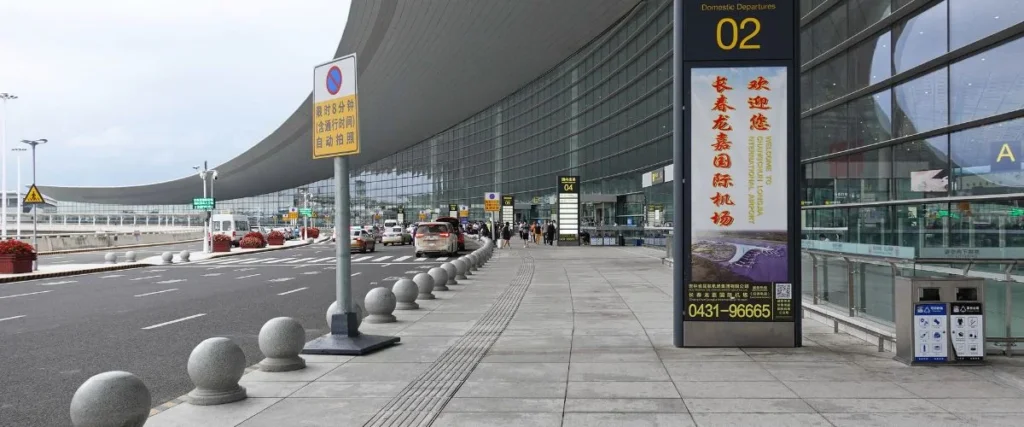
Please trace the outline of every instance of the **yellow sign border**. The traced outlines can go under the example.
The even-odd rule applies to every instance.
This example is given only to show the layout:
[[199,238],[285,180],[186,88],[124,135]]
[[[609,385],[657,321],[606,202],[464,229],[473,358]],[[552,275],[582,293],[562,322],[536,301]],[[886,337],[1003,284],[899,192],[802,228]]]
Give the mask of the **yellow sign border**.
[[22,203],[26,205],[35,204],[45,204],[45,201],[35,184],[32,184],[29,190],[24,197]]

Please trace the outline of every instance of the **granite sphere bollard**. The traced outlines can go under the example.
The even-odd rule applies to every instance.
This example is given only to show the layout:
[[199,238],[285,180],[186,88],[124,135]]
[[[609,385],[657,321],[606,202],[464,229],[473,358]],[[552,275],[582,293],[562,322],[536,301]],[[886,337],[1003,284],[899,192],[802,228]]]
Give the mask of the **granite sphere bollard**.
[[308,238],[306,241],[307,244],[311,244],[310,245],[315,243],[315,239],[311,238]]
[[161,264],[166,265],[173,264],[173,253],[168,251],[169,252],[163,252],[161,256],[162,261]]
[[190,251],[186,250],[182,250],[179,254],[180,262],[182,263],[186,263],[190,262]]
[[112,252],[109,252],[104,255],[104,260],[105,264],[116,264],[117,260],[117,254]]
[[459,259],[464,263],[466,268],[465,275],[469,276],[473,275],[472,271],[473,271],[474,264],[471,255],[473,254],[467,254]]
[[70,410],[72,425],[76,427],[142,427],[147,421],[152,404],[150,392],[141,379],[130,373],[121,371],[110,371],[95,375],[86,380],[76,391],[71,401]]
[[[331,331],[331,325],[333,314],[342,314],[342,312],[338,305],[338,301],[334,301],[329,307],[326,314],[326,321],[328,330]],[[356,328],[358,328],[362,321],[367,316],[362,306],[358,303],[353,301],[353,309],[356,314],[357,323]]]
[[393,285],[392,290],[397,302],[396,307],[397,310],[414,310],[419,308],[419,305],[415,302],[418,292],[418,286],[413,280],[406,278],[401,278]]
[[265,358],[258,364],[261,371],[270,372],[284,372],[302,369],[306,367],[305,360],[299,356],[305,344],[305,330],[297,320],[289,317],[277,317],[266,322],[261,329],[258,338],[258,345]]
[[397,302],[395,294],[389,289],[385,287],[378,287],[370,290],[366,295],[364,301],[368,316],[363,320],[369,323],[391,323],[396,321],[396,317],[392,314],[396,307]]
[[458,258],[451,261],[451,264],[455,267],[456,271],[456,279],[461,280],[468,280],[468,277],[466,276],[467,266],[466,262],[462,258]]
[[442,291],[447,291],[450,289],[447,287],[448,279],[448,273],[446,269],[439,267],[435,267],[428,270],[428,274],[430,275],[433,280],[434,285],[433,290]]
[[126,262],[132,263],[136,262],[136,253],[133,251],[129,251],[125,253],[125,258]]
[[416,284],[419,293],[417,297],[418,300],[432,300],[436,298],[432,293],[434,286],[434,280],[432,276],[426,273],[417,273],[412,280]]
[[475,252],[468,255],[468,256],[470,263],[470,270],[473,271],[478,271],[479,269],[480,257],[478,253]]
[[194,348],[189,358],[187,366],[188,375],[196,388],[186,395],[190,404],[202,406],[225,404],[246,399],[246,390],[238,384],[246,367],[246,360],[245,355],[239,346],[227,338],[220,337],[206,339]]
[[446,262],[441,265],[441,268],[445,270],[448,275],[448,279],[446,285],[449,286],[458,285],[457,277],[458,271],[454,264],[450,262]]

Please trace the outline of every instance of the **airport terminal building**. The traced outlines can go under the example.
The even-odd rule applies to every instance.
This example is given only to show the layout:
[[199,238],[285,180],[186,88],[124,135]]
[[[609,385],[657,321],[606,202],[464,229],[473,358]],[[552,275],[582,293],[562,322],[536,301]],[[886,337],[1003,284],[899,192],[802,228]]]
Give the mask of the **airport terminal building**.
[[[492,1],[457,2],[355,1],[337,54],[358,53],[363,153],[352,159],[351,189],[354,225],[402,214],[407,222],[434,216],[452,204],[469,207],[470,219],[484,219],[483,194],[490,191],[514,196],[517,219],[550,220],[555,208],[557,176],[580,176],[583,227],[640,237],[666,226],[673,213],[672,174],[672,0],[563,0],[548,3]],[[987,334],[994,348],[1024,330],[1024,267],[1014,264],[1024,253],[1024,0],[800,0],[800,133],[804,292],[851,315],[885,325],[893,323],[893,274],[964,274],[986,278]],[[311,160],[309,98],[276,131],[234,159],[220,166],[214,194],[218,207],[276,224],[290,207],[307,203],[317,212],[333,212],[332,162]],[[201,180],[192,175],[175,181],[113,189],[40,186],[56,202],[43,217],[70,213],[103,218],[131,211],[191,222],[200,216],[188,203],[201,195]],[[319,214],[318,223],[329,224],[332,218]]]

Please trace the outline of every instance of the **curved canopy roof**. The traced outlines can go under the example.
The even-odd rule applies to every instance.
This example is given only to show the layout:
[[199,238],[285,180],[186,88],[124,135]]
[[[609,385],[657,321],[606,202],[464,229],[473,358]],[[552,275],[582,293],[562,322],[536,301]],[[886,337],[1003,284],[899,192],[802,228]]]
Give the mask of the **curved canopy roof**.
[[[637,4],[639,0],[569,0],[549,1],[467,0],[361,0],[353,1],[345,30],[335,56],[356,52],[358,60],[362,153],[350,159],[352,168],[366,165],[426,139],[488,107],[549,70],[604,31]],[[297,187],[333,176],[333,162],[326,160],[313,161],[311,157],[311,94],[278,129],[238,157],[216,167],[220,176],[214,188],[218,199],[229,200]],[[193,175],[172,181],[128,187],[68,187],[40,186],[40,190],[56,200],[130,205],[191,203],[199,188],[198,176]]]

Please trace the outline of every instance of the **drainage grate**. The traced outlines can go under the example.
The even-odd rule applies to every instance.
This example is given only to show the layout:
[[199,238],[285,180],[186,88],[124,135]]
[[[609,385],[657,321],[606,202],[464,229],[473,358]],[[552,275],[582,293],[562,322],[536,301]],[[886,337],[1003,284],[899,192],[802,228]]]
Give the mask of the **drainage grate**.
[[363,425],[368,427],[429,426],[453,396],[511,321],[531,282],[534,271],[534,263],[532,258],[525,257],[509,287],[473,327],[450,347],[422,374],[413,381]]

